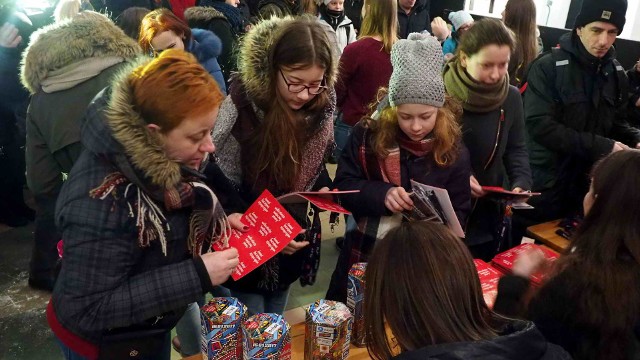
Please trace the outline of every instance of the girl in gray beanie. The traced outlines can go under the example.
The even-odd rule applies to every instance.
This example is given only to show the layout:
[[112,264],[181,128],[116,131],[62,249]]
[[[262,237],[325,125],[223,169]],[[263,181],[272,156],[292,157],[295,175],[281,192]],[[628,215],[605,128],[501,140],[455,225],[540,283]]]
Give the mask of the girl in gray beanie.
[[334,300],[345,301],[346,295],[347,273],[353,263],[366,261],[376,238],[402,220],[401,212],[413,209],[413,203],[409,195],[412,180],[447,190],[459,221],[463,225],[470,210],[470,162],[468,152],[461,141],[461,133],[458,123],[461,112],[460,106],[445,95],[445,89],[441,73],[443,62],[442,50],[437,40],[426,34],[413,33],[405,40],[400,40],[392,47],[391,58],[393,70],[388,89],[382,89],[373,114],[356,125],[339,160],[334,186],[342,190],[361,190],[357,193],[346,195],[341,199],[344,206],[351,211],[358,224],[357,229],[347,232],[344,245],[333,276],[327,297]]

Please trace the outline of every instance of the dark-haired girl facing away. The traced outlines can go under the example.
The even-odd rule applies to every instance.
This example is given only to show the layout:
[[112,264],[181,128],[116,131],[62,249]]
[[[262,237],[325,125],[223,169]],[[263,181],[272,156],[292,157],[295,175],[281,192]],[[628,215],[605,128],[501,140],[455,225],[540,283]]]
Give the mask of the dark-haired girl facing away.
[[524,277],[506,277],[501,280],[495,310],[512,316],[525,315],[535,323],[548,340],[562,346],[576,359],[640,359],[640,262],[640,150],[624,150],[610,154],[594,167],[590,189],[583,201],[585,217],[567,251],[554,265],[551,276],[533,297],[528,306],[528,311],[522,312],[527,307],[522,300],[528,286],[528,277],[537,267],[541,258],[533,254],[525,254],[516,260],[517,273]]
[[[333,89],[336,73],[336,64],[332,46],[321,24],[314,17],[288,18],[282,19],[274,18],[262,21],[249,31],[243,40],[239,55],[239,76],[231,82],[229,95],[222,104],[213,133],[214,140],[219,142],[219,164],[225,175],[234,182],[246,203],[250,204],[266,189],[276,196],[296,191],[327,190],[331,183],[323,161],[333,148],[333,114],[335,107],[335,93]],[[253,312],[267,312],[282,313],[285,308],[290,284],[300,278],[305,285],[313,283],[319,259],[319,218],[310,223],[305,206],[301,208],[288,207],[289,211],[307,231],[296,241],[292,241],[280,254],[238,281],[230,281],[225,285]]]
[[476,22],[465,34],[459,43],[456,55],[445,67],[444,77],[447,94],[461,101],[464,111],[462,118],[462,129],[464,142],[471,155],[472,174],[470,180],[473,199],[471,214],[467,223],[465,240],[475,258],[490,260],[495,255],[500,247],[504,248],[509,242],[510,221],[508,210],[504,205],[487,198],[481,186],[492,186],[505,187],[513,191],[522,192],[531,189],[531,174],[525,140],[522,99],[517,88],[509,85],[508,66],[515,42],[512,34],[501,21],[493,19],[484,19]]
[[429,222],[410,222],[390,230],[385,237],[377,242],[367,266],[364,306],[365,338],[370,356],[377,360],[396,359],[400,360],[437,359],[446,360],[479,359],[506,360],[538,360],[571,359],[559,346],[548,343],[532,322],[508,319],[495,314],[485,304],[475,265],[464,243],[454,236],[445,226]]

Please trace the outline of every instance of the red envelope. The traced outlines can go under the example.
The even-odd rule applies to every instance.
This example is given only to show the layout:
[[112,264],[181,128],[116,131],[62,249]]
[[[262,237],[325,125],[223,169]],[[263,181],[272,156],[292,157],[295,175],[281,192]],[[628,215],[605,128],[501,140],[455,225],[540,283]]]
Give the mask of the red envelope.
[[[302,231],[302,228],[269,191],[265,190],[243,215],[241,219],[243,223],[249,227],[249,231],[244,233],[234,230],[229,241],[229,246],[237,249],[239,254],[239,265],[231,276],[234,280],[238,280],[258,267],[277,254]],[[213,246],[214,250],[219,251],[224,250],[217,241]]]

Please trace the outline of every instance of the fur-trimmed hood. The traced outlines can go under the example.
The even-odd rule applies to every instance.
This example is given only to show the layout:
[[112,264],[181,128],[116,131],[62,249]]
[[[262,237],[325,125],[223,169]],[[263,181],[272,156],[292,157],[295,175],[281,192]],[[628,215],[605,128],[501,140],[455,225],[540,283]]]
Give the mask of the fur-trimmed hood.
[[186,21],[190,24],[195,23],[199,24],[206,23],[214,19],[226,19],[223,13],[219,11],[212,7],[195,6],[189,8],[185,10],[184,14]]
[[142,117],[133,107],[133,93],[127,78],[133,69],[152,59],[142,58],[125,68],[114,80],[109,88],[105,89],[94,102],[90,105],[86,122],[83,128],[81,137],[83,146],[93,153],[112,158],[118,154],[124,153],[132,165],[142,173],[154,185],[166,189],[176,186],[181,181],[181,174],[180,165],[167,157],[160,141],[147,131],[146,124]]
[[[268,102],[271,96],[269,92],[265,90],[265,85],[270,83],[270,77],[272,73],[269,62],[271,57],[270,50],[282,27],[294,21],[293,17],[288,16],[283,18],[273,18],[262,21],[253,27],[245,36],[239,50],[238,61],[240,78],[244,86],[248,96],[251,99],[257,104],[264,104]],[[333,88],[337,77],[337,61],[333,61],[334,65],[332,69],[327,69],[326,74],[327,87]]]
[[120,57],[124,60],[132,59],[141,53],[140,47],[134,40],[130,38],[107,17],[95,14],[95,16],[76,18],[72,20],[46,26],[33,33],[28,46],[23,54],[21,66],[21,82],[32,94],[37,92],[40,88],[43,80],[47,79],[52,71],[58,70],[81,60],[99,57]]

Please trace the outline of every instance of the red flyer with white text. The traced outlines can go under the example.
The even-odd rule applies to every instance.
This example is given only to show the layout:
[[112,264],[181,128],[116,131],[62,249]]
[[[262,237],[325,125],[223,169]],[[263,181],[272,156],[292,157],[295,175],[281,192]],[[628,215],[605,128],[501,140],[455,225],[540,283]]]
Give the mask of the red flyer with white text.
[[[538,249],[542,251],[547,259],[554,262],[559,256],[559,254],[548,248],[533,244],[525,243],[497,255],[492,260],[492,266],[505,273],[511,273],[515,261],[520,254],[533,249]],[[547,274],[542,271],[538,271],[529,277],[533,286],[540,286],[545,279]]]
[[[234,230],[229,240],[229,246],[237,249],[239,253],[239,263],[235,271],[231,276],[234,280],[238,280],[258,267],[277,254],[302,231],[301,227],[269,191],[265,190],[243,215],[241,219],[243,223],[249,227],[249,231],[244,233]],[[213,247],[216,251],[225,250],[216,242]]]
[[480,281],[485,302],[489,308],[493,308],[498,291],[498,286],[499,280],[503,275],[503,274],[485,262],[479,259],[474,259]]

